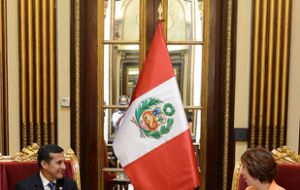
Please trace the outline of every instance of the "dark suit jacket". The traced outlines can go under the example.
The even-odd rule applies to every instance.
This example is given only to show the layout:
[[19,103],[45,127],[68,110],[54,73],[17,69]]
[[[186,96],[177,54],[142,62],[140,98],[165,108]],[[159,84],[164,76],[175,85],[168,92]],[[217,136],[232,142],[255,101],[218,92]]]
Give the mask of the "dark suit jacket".
[[[18,182],[15,186],[15,190],[44,190],[44,189],[41,178],[40,177],[39,172],[34,175],[22,181]],[[56,185],[56,189],[58,190],[61,189],[62,186],[62,190],[78,190],[75,181],[72,180],[67,178],[62,178],[64,179],[55,180],[57,181]]]

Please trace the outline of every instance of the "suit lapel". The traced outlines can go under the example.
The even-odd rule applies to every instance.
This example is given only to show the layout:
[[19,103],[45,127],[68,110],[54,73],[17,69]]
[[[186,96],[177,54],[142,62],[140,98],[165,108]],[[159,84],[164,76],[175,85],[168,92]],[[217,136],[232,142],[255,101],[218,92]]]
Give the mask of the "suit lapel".
[[35,175],[33,183],[34,187],[34,190],[44,190],[44,187],[42,183],[42,180],[41,180],[39,172]]

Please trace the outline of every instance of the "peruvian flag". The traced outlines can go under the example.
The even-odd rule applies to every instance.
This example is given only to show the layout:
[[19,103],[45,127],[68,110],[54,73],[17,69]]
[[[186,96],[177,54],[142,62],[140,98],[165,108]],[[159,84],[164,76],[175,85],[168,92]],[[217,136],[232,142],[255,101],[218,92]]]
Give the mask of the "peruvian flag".
[[140,190],[192,190],[199,185],[199,174],[186,117],[183,107],[181,97],[168,52],[162,30],[161,22],[159,22],[151,45],[128,110],[127,110],[113,144],[114,151],[135,189]]

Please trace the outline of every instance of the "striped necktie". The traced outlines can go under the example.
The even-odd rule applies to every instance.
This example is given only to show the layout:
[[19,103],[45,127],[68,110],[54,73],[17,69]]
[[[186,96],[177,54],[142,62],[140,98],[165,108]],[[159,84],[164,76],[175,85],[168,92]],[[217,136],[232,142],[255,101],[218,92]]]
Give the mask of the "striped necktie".
[[50,190],[55,190],[55,183],[53,182],[49,182],[48,185],[50,188]]

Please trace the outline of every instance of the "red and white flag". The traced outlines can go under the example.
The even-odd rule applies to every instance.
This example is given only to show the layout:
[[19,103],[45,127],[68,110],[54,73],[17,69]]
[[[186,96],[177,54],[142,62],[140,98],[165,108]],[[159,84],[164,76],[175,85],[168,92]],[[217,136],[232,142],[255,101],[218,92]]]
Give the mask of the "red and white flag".
[[181,97],[168,52],[162,30],[161,22],[159,22],[135,90],[129,107],[127,110],[113,144],[114,151],[135,189],[140,190],[192,190],[199,185],[199,174],[186,117],[183,107]]

